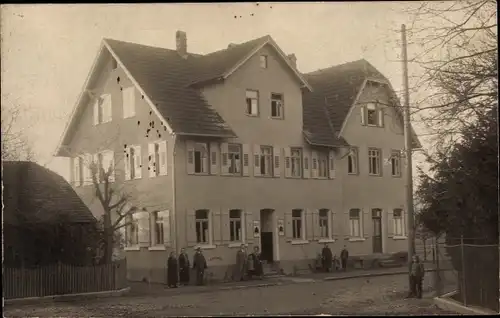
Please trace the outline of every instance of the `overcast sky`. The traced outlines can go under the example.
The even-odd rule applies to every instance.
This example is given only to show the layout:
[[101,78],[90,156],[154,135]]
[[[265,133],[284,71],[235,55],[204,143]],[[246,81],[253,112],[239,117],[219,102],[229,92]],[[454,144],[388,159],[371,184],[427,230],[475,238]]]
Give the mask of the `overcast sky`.
[[341,2],[337,3],[287,3],[189,4],[147,4],[3,5],[1,12],[1,25],[2,37],[1,50],[2,74],[1,78],[2,104],[18,104],[29,109],[20,122],[34,146],[38,161],[66,177],[69,175],[69,165],[63,160],[52,157],[99,47],[103,37],[175,49],[175,30],[184,30],[187,34],[189,52],[208,53],[215,50],[226,48],[229,43],[241,43],[269,33],[286,54],[295,53],[299,70],[307,72],[359,59],[365,58],[390,79],[394,88],[399,92],[402,82],[401,62],[397,62],[401,49],[396,44],[401,36],[396,32],[402,23],[410,24],[410,17],[399,12],[402,2]]

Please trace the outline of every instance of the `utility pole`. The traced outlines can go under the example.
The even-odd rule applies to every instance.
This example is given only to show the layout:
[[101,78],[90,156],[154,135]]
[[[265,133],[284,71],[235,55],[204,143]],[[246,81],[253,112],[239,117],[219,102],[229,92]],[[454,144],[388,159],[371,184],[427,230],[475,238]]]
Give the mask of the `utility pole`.
[[406,194],[406,203],[408,235],[408,252],[409,274],[410,272],[412,259],[415,253],[414,215],[413,196],[412,157],[412,138],[410,122],[410,99],[409,94],[408,71],[407,43],[406,34],[406,28],[404,24],[401,26],[402,38],[402,51],[403,73],[404,99],[404,103],[403,107],[404,113],[404,125],[405,147],[405,157],[406,161],[405,172]]

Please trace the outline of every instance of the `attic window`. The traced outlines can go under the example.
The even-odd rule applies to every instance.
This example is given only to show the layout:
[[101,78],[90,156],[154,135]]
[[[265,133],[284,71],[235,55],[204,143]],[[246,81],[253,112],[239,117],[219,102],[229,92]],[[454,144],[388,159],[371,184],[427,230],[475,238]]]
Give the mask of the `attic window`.
[[117,68],[117,63],[116,59],[112,58],[111,65],[112,70],[118,69]]
[[268,63],[267,56],[265,55],[261,55],[260,58],[260,64],[261,68],[266,69],[267,69],[268,65]]
[[367,121],[368,125],[373,125],[373,126],[377,125],[378,122],[377,117],[377,109],[375,104],[374,103],[370,103],[366,105],[367,111]]

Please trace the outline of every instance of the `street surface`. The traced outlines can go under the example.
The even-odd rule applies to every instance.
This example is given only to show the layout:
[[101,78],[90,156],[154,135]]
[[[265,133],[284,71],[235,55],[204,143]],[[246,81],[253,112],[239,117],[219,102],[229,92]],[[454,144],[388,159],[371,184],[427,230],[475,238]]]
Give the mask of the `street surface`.
[[298,279],[288,278],[288,282],[282,280],[281,285],[231,290],[216,290],[212,292],[194,293],[184,293],[180,290],[167,290],[163,293],[157,292],[151,294],[132,293],[128,296],[104,298],[83,301],[57,302],[34,305],[9,305],[4,308],[6,317],[90,317],[154,317],[177,316],[207,316],[252,315],[320,314],[383,315],[420,315],[453,314],[437,308],[433,303],[430,291],[431,275],[427,275],[424,284],[424,299],[404,299],[407,292],[408,277],[404,275],[359,278],[331,281],[314,281],[307,279]]

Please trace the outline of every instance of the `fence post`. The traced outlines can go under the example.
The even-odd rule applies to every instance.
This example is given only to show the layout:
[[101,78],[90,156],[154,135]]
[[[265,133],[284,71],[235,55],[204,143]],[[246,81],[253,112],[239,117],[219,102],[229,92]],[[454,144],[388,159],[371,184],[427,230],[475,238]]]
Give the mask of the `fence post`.
[[464,306],[468,307],[467,306],[466,278],[465,271],[465,261],[464,248],[464,244],[463,235],[461,235],[461,260],[462,266],[461,270],[462,274],[462,284],[463,288],[462,294]]

